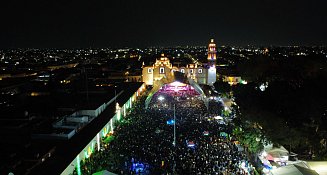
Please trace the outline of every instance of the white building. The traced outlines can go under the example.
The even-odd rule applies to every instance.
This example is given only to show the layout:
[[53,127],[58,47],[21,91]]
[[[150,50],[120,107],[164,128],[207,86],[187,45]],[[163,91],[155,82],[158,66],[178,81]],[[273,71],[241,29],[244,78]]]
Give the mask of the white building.
[[164,77],[168,77],[171,75],[173,75],[174,71],[178,71],[185,74],[188,77],[194,80],[196,83],[201,84],[213,85],[216,81],[216,44],[215,44],[213,39],[212,38],[210,44],[209,42],[208,51],[208,62],[205,67],[199,64],[189,64],[185,66],[187,67],[181,67],[173,66],[170,62],[169,58],[165,57],[163,53],[160,58],[158,58],[154,64],[149,66],[143,66],[142,74],[142,78],[143,82],[147,85],[153,85],[154,81],[162,79]]

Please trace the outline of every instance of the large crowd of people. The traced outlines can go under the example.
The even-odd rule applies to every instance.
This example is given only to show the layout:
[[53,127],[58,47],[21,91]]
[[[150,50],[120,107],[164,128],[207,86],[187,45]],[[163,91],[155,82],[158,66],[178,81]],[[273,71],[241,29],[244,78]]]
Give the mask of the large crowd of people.
[[[117,127],[113,135],[114,139],[100,151],[92,154],[90,158],[82,162],[82,174],[90,174],[104,169],[119,174],[178,174],[183,175],[190,174],[212,175],[210,174],[225,175],[253,174],[253,169],[248,161],[245,153],[238,150],[231,135],[232,130],[232,126],[220,123],[209,113],[207,108],[199,96],[189,95],[185,93],[179,97],[169,92],[162,91],[155,94],[147,110],[144,105],[144,97],[135,104],[130,112]],[[174,144],[174,123],[176,128],[175,136],[176,142]]]

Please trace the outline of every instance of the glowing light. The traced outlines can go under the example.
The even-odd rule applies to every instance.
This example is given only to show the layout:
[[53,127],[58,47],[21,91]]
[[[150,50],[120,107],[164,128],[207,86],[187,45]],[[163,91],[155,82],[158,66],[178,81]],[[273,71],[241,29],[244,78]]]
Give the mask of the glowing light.
[[105,137],[106,136],[108,132],[106,127],[105,127],[102,132],[102,137]]
[[170,120],[169,120],[166,122],[168,126],[169,125],[174,125],[175,121],[172,119]]
[[77,155],[77,161],[76,170],[78,175],[81,175],[81,171],[80,162],[80,157],[81,156]]
[[263,163],[264,168],[268,170],[268,171],[273,169],[274,168],[268,165],[264,164]]
[[132,171],[139,173],[137,172],[143,172],[145,168],[144,164],[142,163],[133,163],[132,165],[132,169],[131,167]]
[[32,96],[39,96],[40,94],[36,92],[33,92],[29,95]]
[[163,96],[159,96],[158,99],[158,100],[163,101],[165,98]]
[[262,156],[266,157],[268,155],[266,151],[263,151]]
[[258,143],[261,139],[257,137],[256,140]]
[[242,168],[245,168],[245,164],[246,166],[245,162],[242,162],[241,165]]
[[88,151],[86,150],[84,150],[84,156],[85,158],[89,158],[88,155]]
[[92,149],[90,145],[88,148],[87,154],[88,152],[88,158],[92,153]]
[[170,83],[171,86],[185,86],[185,84],[177,81]]
[[220,132],[220,136],[223,137],[227,137],[228,135],[228,134],[224,132]]
[[126,115],[126,103],[123,107],[123,111],[125,117]]
[[[121,118],[121,113],[119,103],[116,103],[116,110],[117,120],[119,121]],[[124,109],[125,109],[125,108],[124,107]]]
[[259,86],[259,88],[261,91],[265,91],[268,87],[268,82],[264,83]]
[[220,116],[215,116],[214,118],[217,120],[221,120],[224,119]]
[[99,152],[100,148],[100,134],[98,132],[97,137],[97,149]]
[[133,107],[132,106],[133,97],[131,97],[129,101],[129,108]]
[[241,80],[241,84],[248,84],[248,82],[244,80]]
[[192,148],[196,146],[195,145],[193,141],[188,141],[187,144],[187,146]]

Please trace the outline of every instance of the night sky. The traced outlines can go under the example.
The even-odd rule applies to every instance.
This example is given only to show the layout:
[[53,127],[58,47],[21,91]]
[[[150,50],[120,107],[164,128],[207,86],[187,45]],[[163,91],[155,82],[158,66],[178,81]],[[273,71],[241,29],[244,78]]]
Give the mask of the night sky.
[[140,0],[42,0],[38,1],[32,0],[8,0],[0,3],[0,48],[35,47],[79,48],[84,47],[116,47],[129,46],[134,47],[192,45],[207,45],[209,39],[213,37],[218,45],[257,45],[261,46],[276,45],[327,45],[327,0],[224,0],[206,1],[150,0],[146,1]]

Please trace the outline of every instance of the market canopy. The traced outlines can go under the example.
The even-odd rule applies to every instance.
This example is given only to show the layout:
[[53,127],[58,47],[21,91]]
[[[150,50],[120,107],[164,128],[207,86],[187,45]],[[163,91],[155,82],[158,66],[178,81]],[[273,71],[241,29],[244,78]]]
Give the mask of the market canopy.
[[316,171],[300,166],[293,164],[291,165],[284,166],[276,169],[271,170],[271,174],[274,175],[319,175]]
[[283,156],[288,156],[289,154],[288,150],[287,150],[282,146],[278,148],[274,148],[266,150],[266,152],[270,155],[275,158],[279,158]]
[[312,169],[314,170],[321,175],[327,175],[327,161],[307,161],[308,166]]
[[94,175],[117,175],[117,174],[110,172],[106,170],[104,170],[91,174]]

